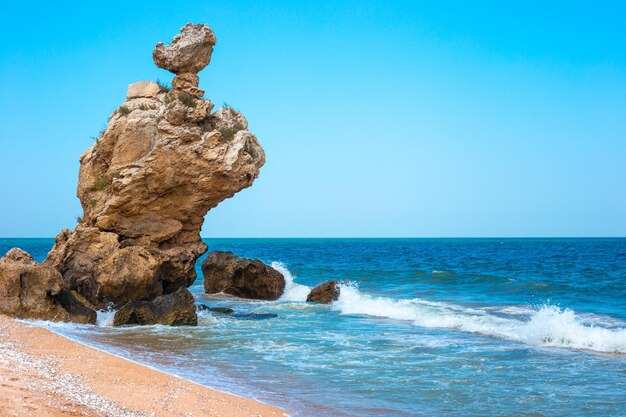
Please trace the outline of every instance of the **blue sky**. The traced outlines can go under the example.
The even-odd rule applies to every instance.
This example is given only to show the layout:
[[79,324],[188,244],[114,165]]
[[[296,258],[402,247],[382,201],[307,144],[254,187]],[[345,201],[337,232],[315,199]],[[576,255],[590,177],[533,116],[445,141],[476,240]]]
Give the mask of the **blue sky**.
[[256,183],[208,213],[202,236],[232,237],[403,236],[428,237],[475,236],[626,236],[626,6],[619,2],[503,2],[295,1],[111,2],[3,3],[1,7],[0,88],[0,237],[49,237],[64,227],[73,228],[81,209],[75,194],[79,155],[89,147],[112,111],[124,101],[127,84],[140,80],[171,80],[172,75],[154,66],[150,54],[157,41],[169,42],[185,22],[208,23],[219,39],[210,65],[200,74],[201,86],[213,103],[227,102],[243,112],[267,153],[267,161]]

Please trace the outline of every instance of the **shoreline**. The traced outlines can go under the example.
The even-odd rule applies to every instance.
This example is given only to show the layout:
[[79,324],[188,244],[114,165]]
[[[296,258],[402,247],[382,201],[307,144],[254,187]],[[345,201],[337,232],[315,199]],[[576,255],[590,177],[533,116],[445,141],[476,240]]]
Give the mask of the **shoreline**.
[[74,416],[194,416],[267,416],[276,417],[289,415],[287,411],[248,398],[206,387],[178,376],[172,375],[70,339],[42,327],[32,327],[6,316],[0,315],[0,416],[36,416],[47,417]]

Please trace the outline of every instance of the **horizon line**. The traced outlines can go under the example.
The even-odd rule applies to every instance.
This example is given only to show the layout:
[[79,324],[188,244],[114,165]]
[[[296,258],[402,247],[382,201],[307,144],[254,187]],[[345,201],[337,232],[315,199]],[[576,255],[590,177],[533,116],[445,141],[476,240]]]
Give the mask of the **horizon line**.
[[[266,236],[262,237],[238,236],[224,237],[210,236],[199,236],[203,239],[624,239],[626,236],[616,236],[603,236]],[[23,237],[0,237],[0,240],[13,239],[55,239],[55,236],[44,237],[40,236],[35,237],[29,236]]]

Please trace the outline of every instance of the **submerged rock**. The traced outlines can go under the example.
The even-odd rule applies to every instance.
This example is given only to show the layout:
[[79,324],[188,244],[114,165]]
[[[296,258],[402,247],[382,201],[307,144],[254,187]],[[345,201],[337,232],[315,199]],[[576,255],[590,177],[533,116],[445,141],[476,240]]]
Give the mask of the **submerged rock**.
[[282,294],[285,287],[285,280],[280,272],[258,260],[248,259],[239,257],[230,252],[218,252],[211,252],[202,264],[202,270],[204,277],[204,284],[205,292],[210,294],[223,293],[243,298],[267,300],[277,300]]
[[279,315],[272,313],[242,313],[238,314],[233,314],[232,317],[241,320],[265,320],[275,318],[279,317],[277,316]]
[[198,311],[210,311],[210,312],[224,315],[228,315],[233,318],[241,320],[264,320],[278,317],[278,315],[273,313],[236,313],[232,308],[222,307],[210,307],[204,304],[200,304],[196,306]]
[[96,312],[84,304],[70,292],[66,288],[61,274],[55,269],[47,265],[35,262],[31,255],[18,248],[12,248],[4,257],[0,258],[0,313],[20,318],[56,321],[74,321],[84,323],[96,323]]
[[171,91],[149,81],[132,84],[129,88],[126,101],[111,115],[106,128],[92,146],[81,156],[77,195],[85,212],[74,231],[64,230],[57,236],[55,244],[44,263],[61,273],[65,288],[75,292],[100,309],[111,304],[118,308],[131,301],[149,300],[191,285],[196,278],[195,262],[207,249],[199,234],[206,213],[225,199],[252,185],[265,161],[264,152],[254,135],[247,128],[247,119],[233,108],[223,108],[212,114],[213,103],[197,98],[198,72],[209,63],[215,37],[209,26],[187,24],[168,46],[159,43],[152,54],[156,64],[177,74]]
[[125,305],[115,314],[113,324],[115,326],[134,324],[143,325],[152,325],[157,324],[177,326],[184,325],[197,325],[197,316],[194,298],[187,288],[180,288],[176,292],[159,297],[151,301],[133,301]]
[[231,308],[223,307],[210,307],[203,304],[199,304],[198,306],[197,304],[197,310],[200,311],[210,311],[215,313],[224,314],[233,314],[234,312],[235,311]]
[[340,292],[339,283],[336,281],[328,281],[319,285],[312,290],[307,297],[306,301],[311,302],[327,304],[337,300],[339,297]]

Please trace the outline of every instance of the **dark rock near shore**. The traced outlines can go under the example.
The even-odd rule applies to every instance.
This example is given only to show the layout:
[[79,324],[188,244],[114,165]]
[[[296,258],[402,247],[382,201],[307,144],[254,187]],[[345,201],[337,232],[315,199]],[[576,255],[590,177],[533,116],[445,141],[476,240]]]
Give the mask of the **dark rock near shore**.
[[337,281],[327,281],[314,288],[307,297],[307,302],[311,302],[327,304],[337,300],[339,297],[340,291],[339,286]]
[[97,319],[96,307],[92,305],[83,297],[75,291],[64,290],[60,295],[55,298],[61,305],[64,309],[70,313],[70,321],[78,323],[89,324],[95,324]]
[[130,324],[148,325],[159,324],[176,326],[185,325],[197,325],[197,319],[196,308],[193,296],[186,288],[182,287],[173,293],[158,297],[152,301],[136,301],[130,302],[123,306],[114,316],[114,326],[118,326]]
[[231,252],[211,252],[202,264],[205,292],[210,294],[223,293],[247,299],[276,300],[282,295],[285,287],[285,280],[281,273],[260,261],[238,257]]

